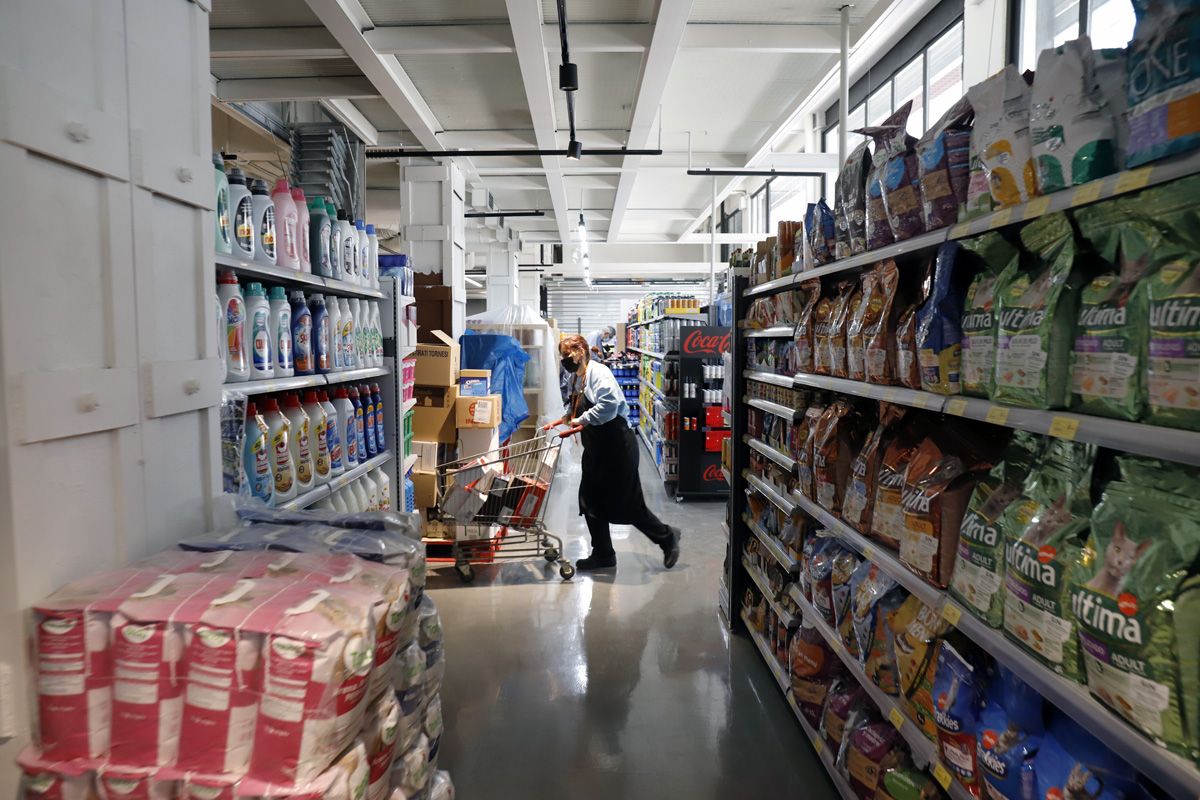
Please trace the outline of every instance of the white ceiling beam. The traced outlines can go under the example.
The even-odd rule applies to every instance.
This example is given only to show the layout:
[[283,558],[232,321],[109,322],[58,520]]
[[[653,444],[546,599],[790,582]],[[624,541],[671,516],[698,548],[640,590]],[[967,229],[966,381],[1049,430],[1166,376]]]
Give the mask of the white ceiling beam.
[[401,55],[455,55],[479,53],[510,53],[514,51],[513,35],[510,26],[501,24],[479,25],[411,26],[384,26],[375,28],[364,33],[366,39],[376,51],[382,54]]
[[216,95],[219,100],[227,102],[266,101],[317,101],[328,98],[345,99],[378,97],[380,93],[369,79],[358,77],[307,77],[302,78],[245,79],[219,80],[216,86]]
[[267,60],[272,59],[328,59],[345,57],[345,53],[330,33],[323,27],[296,27],[292,28],[268,28],[214,29],[210,31],[210,60],[239,59]]
[[325,98],[320,101],[322,107],[330,114],[345,125],[367,145],[377,145],[379,137],[379,132],[371,122],[349,100]]
[[[570,49],[571,53],[643,53],[651,43],[651,31],[647,25],[638,23],[606,24],[570,23],[568,29]],[[558,24],[545,24],[543,36],[547,50],[559,52],[561,48],[559,37]]]
[[755,24],[690,24],[686,28],[681,47],[685,49],[703,49],[729,52],[810,53],[838,53],[840,48],[839,26],[833,25],[777,25]]
[[[546,55],[546,45],[543,35],[542,9],[539,0],[505,0],[530,114],[534,127],[538,149],[558,149],[554,111],[554,99]],[[570,242],[570,226],[565,186],[557,157],[541,157],[546,176],[561,242]]]

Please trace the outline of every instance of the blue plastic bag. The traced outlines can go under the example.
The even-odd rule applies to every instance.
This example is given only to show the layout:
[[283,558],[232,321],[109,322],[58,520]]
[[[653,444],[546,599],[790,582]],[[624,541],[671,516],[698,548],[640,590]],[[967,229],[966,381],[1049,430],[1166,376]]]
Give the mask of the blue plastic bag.
[[460,338],[461,352],[461,368],[466,369],[486,369],[491,371],[492,392],[501,395],[502,413],[499,429],[499,440],[503,441],[509,438],[529,415],[529,408],[524,395],[526,366],[531,358],[514,337],[500,334],[482,334],[469,331]]

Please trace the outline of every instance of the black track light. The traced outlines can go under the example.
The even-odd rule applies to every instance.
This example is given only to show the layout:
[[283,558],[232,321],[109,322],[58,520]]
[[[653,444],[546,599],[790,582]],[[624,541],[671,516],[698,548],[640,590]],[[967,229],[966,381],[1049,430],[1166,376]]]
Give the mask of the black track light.
[[578,72],[577,64],[572,63],[564,63],[560,65],[560,90],[570,92],[577,91],[579,87]]
[[582,144],[573,138],[569,143],[566,156],[570,160],[580,160],[583,152]]

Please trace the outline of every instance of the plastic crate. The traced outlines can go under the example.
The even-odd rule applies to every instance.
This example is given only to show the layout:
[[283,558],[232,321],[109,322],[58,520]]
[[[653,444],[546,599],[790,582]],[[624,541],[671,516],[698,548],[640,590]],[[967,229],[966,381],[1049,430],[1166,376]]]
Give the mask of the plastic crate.
[[412,513],[415,509],[415,486],[411,478],[405,477],[405,511]]

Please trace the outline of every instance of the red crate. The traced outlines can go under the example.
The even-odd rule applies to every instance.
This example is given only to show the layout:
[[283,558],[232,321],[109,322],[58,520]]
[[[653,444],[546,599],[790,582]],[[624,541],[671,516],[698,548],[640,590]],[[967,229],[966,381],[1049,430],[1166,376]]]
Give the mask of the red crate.
[[720,431],[708,431],[705,435],[705,450],[708,452],[721,452],[722,441],[729,438],[732,433],[728,430],[722,430]]
[[706,418],[705,427],[713,428],[716,427],[724,427],[724,423],[722,413],[722,406],[717,405],[715,406],[707,406],[705,410]]

